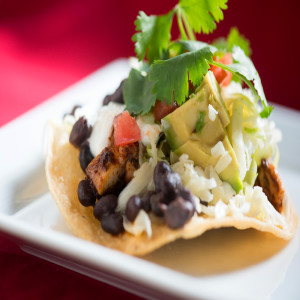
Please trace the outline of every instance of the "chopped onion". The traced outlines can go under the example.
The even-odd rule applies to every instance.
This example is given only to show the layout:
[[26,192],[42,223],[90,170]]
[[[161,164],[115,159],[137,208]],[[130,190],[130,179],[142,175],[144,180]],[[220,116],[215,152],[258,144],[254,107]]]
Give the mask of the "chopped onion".
[[141,233],[145,231],[147,233],[148,237],[151,237],[152,235],[151,221],[148,215],[144,210],[140,210],[136,218],[133,223],[132,223],[125,218],[124,217],[123,223],[125,230],[136,236],[141,234]]
[[226,216],[227,212],[227,205],[221,200],[219,200],[215,206],[215,217],[218,218],[222,218]]
[[217,158],[225,154],[225,149],[223,144],[220,140],[212,149],[211,147],[211,153],[214,158]]
[[226,150],[226,153],[221,156],[217,163],[215,167],[216,172],[219,174],[224,170],[225,170],[230,163],[231,163],[232,159],[232,158]]
[[216,116],[218,113],[210,103],[208,106],[209,115],[209,119],[212,121],[215,121],[216,117]]
[[233,104],[232,121],[231,120],[232,126],[232,144],[234,152],[235,152],[239,167],[239,172],[241,180],[243,180],[246,174],[247,169],[246,166],[246,162],[245,147],[243,137],[242,127],[243,115],[243,111],[244,105],[243,103],[239,101],[235,101]]
[[131,196],[140,194],[146,190],[148,184],[151,180],[153,176],[154,167],[151,163],[151,162],[152,161],[143,163],[141,167],[134,173],[134,177],[129,183],[122,191],[119,196],[118,202],[117,211],[121,211],[125,210],[126,206],[128,200]]

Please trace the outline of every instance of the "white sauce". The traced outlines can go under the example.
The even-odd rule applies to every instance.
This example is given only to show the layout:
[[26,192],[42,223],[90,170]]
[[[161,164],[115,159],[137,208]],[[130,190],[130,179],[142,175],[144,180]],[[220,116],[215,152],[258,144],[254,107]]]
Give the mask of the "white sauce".
[[109,139],[111,133],[114,117],[124,111],[125,105],[116,104],[111,102],[106,106],[101,107],[98,112],[97,118],[94,124],[91,135],[89,139],[91,153],[95,157],[108,145]]

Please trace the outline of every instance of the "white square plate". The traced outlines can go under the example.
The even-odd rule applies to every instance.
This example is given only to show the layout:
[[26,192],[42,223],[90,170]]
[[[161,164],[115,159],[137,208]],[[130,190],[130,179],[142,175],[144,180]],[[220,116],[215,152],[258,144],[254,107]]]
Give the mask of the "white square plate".
[[[170,295],[174,298],[237,299],[298,299],[300,294],[300,254],[298,250],[298,232],[293,240],[288,243],[275,238],[268,234],[260,233],[253,230],[240,231],[232,229],[213,230],[196,239],[186,241],[180,240],[142,258],[134,257],[76,238],[68,230],[48,191],[44,171],[46,126],[49,120],[58,117],[71,110],[74,104],[99,105],[106,94],[112,93],[122,79],[128,75],[129,69],[127,60],[121,59],[115,61],[0,129],[0,158],[1,162],[0,185],[0,230],[20,241],[23,250],[37,256],[102,281],[147,298],[169,299]],[[280,145],[281,156],[279,171],[283,182],[299,213],[300,209],[299,193],[300,173],[300,113],[276,105],[272,117],[283,133],[283,141]]]

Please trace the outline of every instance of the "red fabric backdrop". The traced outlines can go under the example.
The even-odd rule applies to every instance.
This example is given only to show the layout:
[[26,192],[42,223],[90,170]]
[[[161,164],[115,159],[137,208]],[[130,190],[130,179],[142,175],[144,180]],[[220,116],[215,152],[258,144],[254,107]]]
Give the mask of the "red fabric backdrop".
[[[131,37],[134,32],[134,20],[139,10],[143,10],[148,14],[158,14],[167,12],[177,1],[173,0],[163,1],[112,0],[108,1],[84,0],[0,0],[0,127],[46,99],[116,58],[134,55],[134,48]],[[299,25],[298,14],[300,5],[297,0],[278,1],[264,0],[243,1],[229,0],[229,8],[225,13],[225,18],[213,35],[198,37],[207,42],[219,36],[226,36],[231,26],[237,26],[242,34],[250,39],[253,52],[252,58],[260,74],[267,98],[271,101],[300,110],[300,105],[297,79],[299,64]],[[96,295],[100,298],[120,298],[133,299],[137,297],[22,253],[14,244],[2,236],[0,242],[0,299],[37,299],[70,298],[75,299],[90,298]]]

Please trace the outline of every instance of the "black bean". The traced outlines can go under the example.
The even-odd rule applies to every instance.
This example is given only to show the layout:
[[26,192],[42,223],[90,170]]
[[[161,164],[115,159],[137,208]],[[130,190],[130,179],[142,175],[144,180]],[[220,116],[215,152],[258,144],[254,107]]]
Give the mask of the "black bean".
[[78,187],[77,192],[79,200],[82,205],[86,207],[91,206],[93,206],[95,203],[96,198],[93,186],[89,179],[85,179],[85,180],[80,181]]
[[90,150],[89,142],[87,141],[86,141],[81,145],[80,149],[79,158],[80,165],[83,171],[86,173],[86,169],[89,164],[94,158]]
[[177,190],[181,188],[182,186],[181,178],[179,174],[174,172],[170,172],[172,173],[166,173],[161,177],[160,184],[160,188],[161,190],[168,199],[173,200],[175,196]]
[[70,143],[76,147],[78,147],[79,148],[82,143],[90,136],[92,128],[88,123],[86,118],[82,117],[78,119],[73,126],[69,139]]
[[192,206],[195,207],[195,203],[191,192],[187,188],[183,187],[177,191],[176,195],[181,197],[185,200],[190,202],[194,205]]
[[165,220],[168,227],[172,229],[177,229],[183,227],[189,219],[193,216],[194,212],[194,208],[192,204],[189,202],[180,197],[178,197],[170,204],[165,212]]
[[127,203],[126,205],[125,214],[127,218],[130,222],[133,222],[138,214],[141,208],[142,208],[142,204],[141,200],[139,196],[134,195],[129,198]]
[[150,199],[151,209],[154,214],[158,216],[163,216],[167,207],[167,205],[163,202],[165,201],[165,197],[163,193],[161,192],[154,194]]
[[123,85],[126,79],[124,79],[120,84],[119,86],[114,93],[106,96],[103,101],[103,105],[107,105],[111,102],[115,102],[117,103],[124,104],[123,91]]
[[151,208],[150,200],[151,198],[155,193],[154,191],[147,191],[142,197],[141,199],[142,203],[142,209],[146,211],[147,213],[150,212]]
[[110,194],[109,194],[101,197],[97,202],[94,207],[94,217],[100,220],[105,216],[110,214],[114,212],[116,207],[117,207],[118,200],[117,196]]
[[123,222],[123,217],[119,214],[115,213],[103,217],[101,223],[102,229],[107,232],[113,235],[117,235],[123,232],[124,231]]
[[161,180],[163,175],[171,172],[171,168],[170,167],[166,162],[162,161],[158,162],[154,170],[153,178],[155,187],[158,192],[161,190]]

